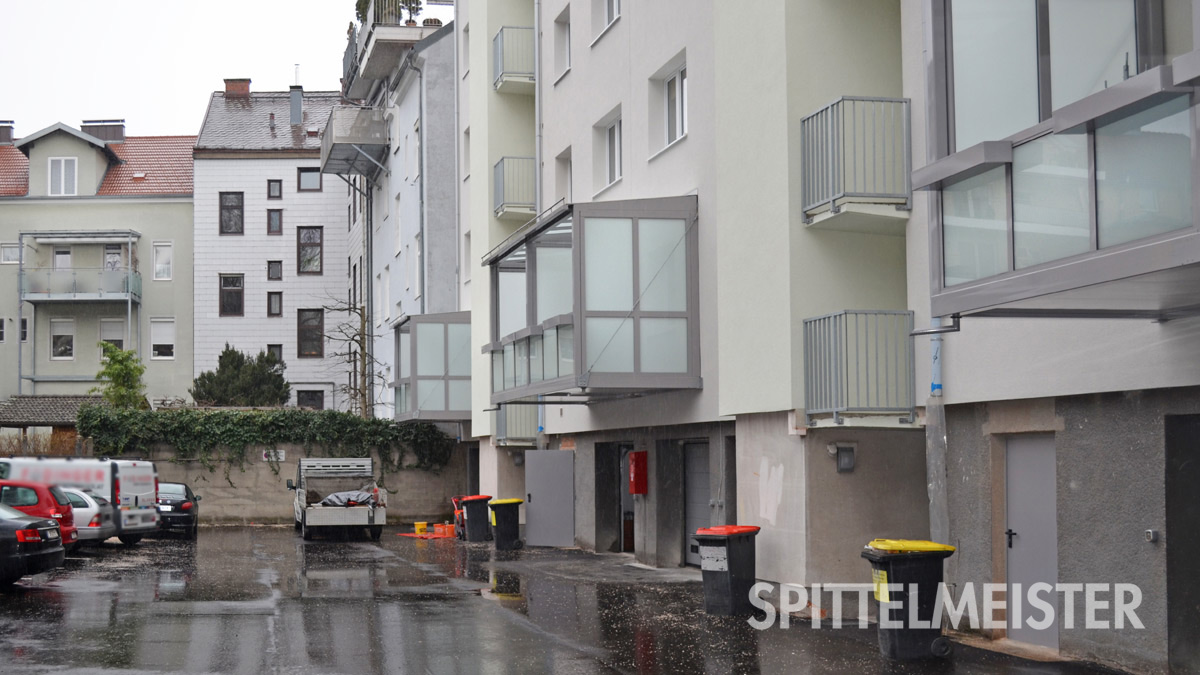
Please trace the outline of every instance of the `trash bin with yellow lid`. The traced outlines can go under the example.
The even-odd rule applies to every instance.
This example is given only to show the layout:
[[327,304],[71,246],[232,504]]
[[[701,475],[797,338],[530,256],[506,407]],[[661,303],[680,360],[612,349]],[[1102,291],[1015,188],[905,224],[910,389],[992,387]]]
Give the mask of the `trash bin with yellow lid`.
[[511,498],[507,499],[493,499],[488,503],[492,511],[491,521],[495,550],[516,550],[522,548],[524,542],[520,539],[519,524],[519,507],[524,501],[518,498]]
[[[943,578],[943,561],[955,552],[955,546],[924,540],[874,539],[866,545],[860,556],[871,562],[874,597],[878,605],[880,621],[878,631],[880,652],[886,657],[899,660],[948,656],[952,648],[951,641],[942,635],[940,617],[934,618],[935,604]],[[916,603],[915,622],[928,627],[910,625],[914,617],[909,603]],[[885,626],[884,618],[894,627]]]

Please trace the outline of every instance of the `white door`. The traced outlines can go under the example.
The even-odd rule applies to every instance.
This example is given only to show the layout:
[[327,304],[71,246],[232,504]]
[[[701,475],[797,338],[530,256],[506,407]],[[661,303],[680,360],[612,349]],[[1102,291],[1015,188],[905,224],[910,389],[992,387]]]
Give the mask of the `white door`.
[[[1056,469],[1053,435],[1027,435],[1008,438],[1006,452],[1006,525],[1007,577],[1009,604],[1007,636],[1012,640],[1058,649],[1058,629],[1057,618],[1061,613],[1056,593],[1052,590],[1038,595],[1053,606],[1056,620],[1043,628],[1030,627],[1028,620],[1043,621],[1045,612],[1029,604],[1029,588],[1036,583],[1047,583],[1053,588],[1057,581],[1057,542]],[[1012,597],[1020,593],[1020,612],[1015,612]]]
[[692,537],[697,529],[711,526],[709,454],[709,447],[707,443],[688,443],[684,447],[685,480],[684,485],[685,515],[685,563],[698,566],[701,562],[698,546]]

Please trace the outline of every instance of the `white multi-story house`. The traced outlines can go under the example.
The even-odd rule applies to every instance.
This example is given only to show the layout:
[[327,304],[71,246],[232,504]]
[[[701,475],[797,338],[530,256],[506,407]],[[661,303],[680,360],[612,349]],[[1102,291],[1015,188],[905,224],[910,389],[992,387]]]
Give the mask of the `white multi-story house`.
[[329,185],[320,170],[320,130],[340,96],[337,92],[306,92],[298,85],[285,92],[250,92],[250,79],[227,79],[225,91],[213,92],[194,151],[196,193],[195,226],[195,374],[214,369],[225,344],[247,353],[275,352],[285,363],[293,404],[316,408],[348,409],[349,368],[346,356],[351,350],[347,343],[332,339],[352,319],[344,310],[348,270],[345,189],[341,182]]

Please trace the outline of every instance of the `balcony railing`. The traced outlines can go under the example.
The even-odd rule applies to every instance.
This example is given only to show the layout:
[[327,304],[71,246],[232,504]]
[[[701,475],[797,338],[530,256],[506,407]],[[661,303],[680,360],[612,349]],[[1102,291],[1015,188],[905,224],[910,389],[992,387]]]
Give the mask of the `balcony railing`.
[[805,222],[810,223],[816,214],[826,211],[836,215],[846,203],[894,205],[905,210],[911,208],[911,178],[909,101],[905,99],[862,97],[844,97],[802,119],[801,125],[802,167],[802,198]]
[[494,167],[494,203],[495,215],[500,218],[512,218],[527,220],[534,215],[535,186],[534,182],[535,170],[535,160],[531,157],[502,157]]
[[499,30],[493,40],[493,63],[494,87],[497,91],[529,94],[533,94],[534,70],[534,39],[533,28],[505,26]]
[[841,424],[845,414],[903,414],[909,423],[915,419],[915,373],[913,341],[910,336],[913,326],[913,313],[909,311],[867,310],[849,310],[804,320],[804,355],[805,405],[808,424],[812,425],[817,415],[832,414],[835,422]]
[[21,298],[27,301],[124,300],[131,296],[134,301],[140,301],[142,281],[139,273],[126,267],[111,268],[79,268],[61,269],[39,268],[24,268],[21,273]]
[[324,173],[370,175],[383,168],[383,162],[386,158],[388,142],[388,128],[382,109],[345,106],[336,106],[332,110],[327,124],[321,134],[321,166]]

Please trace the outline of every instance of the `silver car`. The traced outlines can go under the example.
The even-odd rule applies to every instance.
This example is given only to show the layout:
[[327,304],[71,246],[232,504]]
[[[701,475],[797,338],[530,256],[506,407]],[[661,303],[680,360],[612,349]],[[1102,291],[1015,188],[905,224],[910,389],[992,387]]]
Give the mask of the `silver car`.
[[118,534],[114,516],[114,507],[107,499],[88,490],[71,487],[61,487],[62,491],[66,494],[73,508],[79,543],[89,542],[98,543]]

